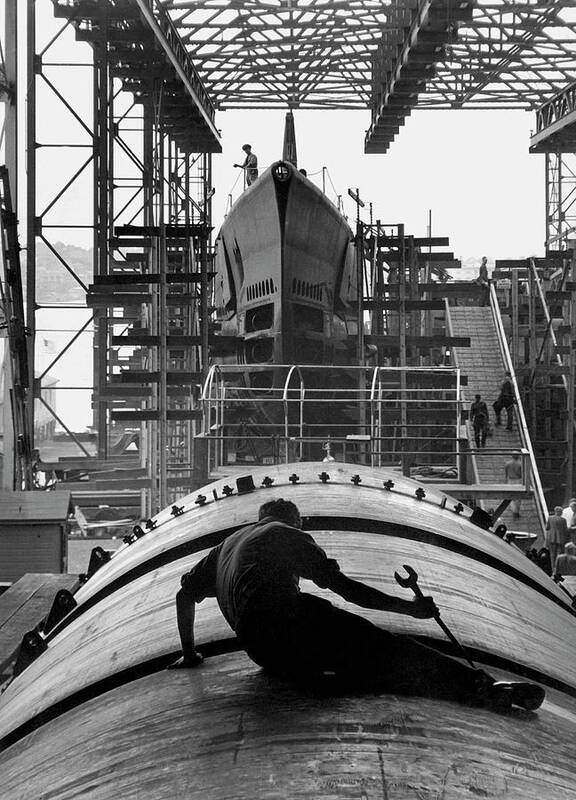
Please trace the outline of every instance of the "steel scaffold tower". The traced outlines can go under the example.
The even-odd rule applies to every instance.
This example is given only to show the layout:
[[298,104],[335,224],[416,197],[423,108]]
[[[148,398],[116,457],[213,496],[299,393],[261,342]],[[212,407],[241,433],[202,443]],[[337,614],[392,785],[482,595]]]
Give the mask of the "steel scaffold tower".
[[[93,405],[96,452],[48,405],[50,411],[76,444],[79,459],[68,459],[67,467],[86,471],[91,479],[76,489],[95,493],[125,490],[127,506],[138,504],[141,513],[148,515],[194,482],[193,444],[196,386],[207,366],[211,252],[211,153],[220,151],[219,135],[214,126],[214,109],[188,56],[183,50],[171,22],[157,2],[52,2],[55,16],[65,21],[45,45],[37,45],[36,4],[29,0],[27,25],[29,74],[27,127],[28,185],[27,323],[31,336],[29,359],[33,365],[37,314],[43,309],[86,310],[82,325],[69,322],[72,335],[40,375],[33,376],[35,397],[43,401],[43,378],[83,335],[94,333]],[[39,241],[79,288],[74,302],[45,301],[36,268]],[[47,117],[37,113],[39,83],[76,123],[76,141],[53,141],[46,136]],[[55,244],[53,231],[91,231],[93,243],[93,269],[86,273]],[[74,66],[90,71],[92,108],[82,99],[80,106],[59,72]],[[46,187],[37,159],[39,151],[49,148],[52,153],[66,152],[60,183]],[[71,30],[79,41],[87,42],[90,58],[72,65],[59,59],[58,44]],[[64,201],[82,181],[84,191],[81,221]]]

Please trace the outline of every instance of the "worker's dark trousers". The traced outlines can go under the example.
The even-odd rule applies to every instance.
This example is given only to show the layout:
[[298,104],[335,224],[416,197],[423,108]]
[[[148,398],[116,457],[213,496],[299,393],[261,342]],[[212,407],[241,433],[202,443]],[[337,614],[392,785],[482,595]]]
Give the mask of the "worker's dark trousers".
[[484,424],[478,424],[475,422],[473,427],[474,429],[475,443],[477,447],[485,447],[487,435],[487,426]]
[[300,606],[295,616],[290,617],[259,611],[246,616],[237,632],[249,656],[257,663],[270,671],[303,680],[317,678],[324,673],[333,673],[340,679],[351,686],[393,693],[440,697],[474,703],[480,688],[490,681],[489,676],[419,643],[407,636],[391,634],[359,616],[337,608],[324,599],[302,593],[300,597]]

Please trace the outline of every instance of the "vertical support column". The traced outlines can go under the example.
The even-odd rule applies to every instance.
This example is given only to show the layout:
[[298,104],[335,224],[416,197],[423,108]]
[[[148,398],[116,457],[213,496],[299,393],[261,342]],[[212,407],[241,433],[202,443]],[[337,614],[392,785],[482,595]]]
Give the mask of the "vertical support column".
[[168,406],[167,382],[168,360],[167,340],[169,317],[167,306],[167,280],[166,276],[167,266],[166,213],[170,209],[165,207],[166,202],[165,179],[165,170],[169,163],[166,151],[170,152],[170,143],[166,141],[162,121],[162,93],[160,93],[156,119],[159,148],[157,161],[158,169],[157,179],[158,205],[158,221],[159,233],[157,254],[159,274],[158,311],[158,331],[160,343],[158,357],[159,376],[158,391],[158,405],[159,417],[158,428],[159,472],[159,501],[162,508],[167,504],[167,488]]
[[398,237],[399,241],[398,256],[399,261],[398,266],[398,289],[399,307],[398,311],[399,323],[399,363],[400,367],[405,367],[407,363],[406,316],[406,244],[404,230],[404,224],[398,225]]
[[407,377],[406,373],[407,357],[406,330],[406,243],[404,225],[399,224],[398,231],[399,248],[398,252],[399,260],[398,269],[399,291],[399,356],[400,378],[400,403],[402,455],[401,461],[402,475],[409,475],[409,461],[406,457],[405,450],[408,435],[407,424],[408,420],[407,409]]
[[28,332],[27,351],[29,370],[29,385],[33,390],[28,409],[28,426],[30,434],[30,448],[34,447],[34,397],[36,390],[34,367],[35,363],[36,301],[36,235],[37,231],[36,210],[36,70],[37,66],[36,55],[36,29],[35,0],[27,0],[27,74],[26,79],[27,93],[26,140],[27,175],[26,218],[26,244],[27,250],[26,273],[27,277],[26,292],[26,324]]
[[[143,104],[143,172],[142,176],[143,188],[143,221],[145,226],[154,226],[154,122],[154,110],[149,93]],[[154,515],[160,506],[156,488],[156,459],[157,443],[155,437],[155,427],[153,422],[144,422],[141,426],[141,465],[146,467],[151,486],[148,499],[149,507],[145,509],[145,516]],[[154,312],[153,304],[146,306],[146,327],[152,329]],[[145,405],[154,409],[154,399],[155,390],[151,398],[147,399]],[[157,364],[151,363],[151,371],[155,371]],[[152,359],[156,359],[155,349],[152,349]],[[143,505],[145,505],[145,498],[143,497]]]
[[562,166],[562,157],[561,153],[555,153],[547,152],[545,156],[545,184],[546,200],[545,204],[546,218],[545,222],[546,238],[546,245],[548,249],[558,241],[562,233],[562,193],[561,188]]
[[18,27],[17,0],[5,0],[5,37],[4,47],[6,78],[10,93],[4,104],[5,113],[4,124],[5,148],[5,159],[10,182],[10,192],[14,211],[18,217],[18,93],[17,89],[18,79]]
[[[93,181],[94,227],[93,260],[95,276],[106,275],[108,271],[108,245],[111,221],[110,214],[110,194],[112,190],[113,174],[110,170],[110,139],[113,123],[113,93],[109,87],[109,77],[107,45],[107,23],[108,3],[100,6],[99,35],[93,46],[94,58],[93,83],[93,120],[94,142],[93,147],[94,177]],[[101,390],[106,384],[108,373],[108,311],[104,309],[94,309],[94,348],[93,357],[94,385]],[[105,459],[108,455],[108,403],[103,398],[103,393],[99,391],[98,398],[93,405],[94,426],[97,433],[98,458]]]
[[[6,81],[12,92],[4,102],[5,116],[5,157],[14,211],[18,216],[18,160],[17,99],[17,67],[18,63],[17,34],[17,0],[6,0],[4,45],[6,74]],[[10,389],[13,384],[11,360],[7,355],[4,359],[4,385],[2,431],[2,438],[4,455],[1,488],[11,490],[15,489],[15,447],[11,409]]]
[[211,158],[209,154],[203,154],[203,186],[202,227],[200,246],[200,325],[201,347],[201,364],[202,374],[205,379],[208,372],[209,350],[209,330],[208,326],[209,314],[209,287],[208,274],[210,266],[208,252],[209,221],[207,216],[208,192],[207,178],[210,176]]
[[[364,314],[364,245],[365,229],[360,217],[360,207],[358,188],[356,192],[358,198],[357,203],[356,248],[356,279],[357,283],[356,292],[357,320],[357,350],[356,354],[358,366],[363,367],[365,363]],[[366,387],[366,377],[364,369],[358,371],[358,383],[359,403],[358,407],[359,417],[359,431],[362,436],[370,432],[367,416]],[[367,452],[365,446],[359,445],[358,452],[361,463],[366,463]],[[372,447],[370,443],[369,452],[371,456]]]
[[[511,326],[512,362],[515,368],[520,363],[519,354],[519,292],[518,271],[514,269],[510,270],[511,280]],[[532,275],[528,263],[528,274]]]
[[545,239],[546,247],[548,248],[552,233],[550,230],[551,208],[551,199],[550,194],[551,190],[552,178],[551,160],[552,156],[548,151],[545,154]]
[[[565,501],[567,505],[574,492],[574,422],[575,400],[576,360],[576,342],[574,338],[576,330],[576,304],[574,291],[572,291],[570,301],[570,348],[569,361],[570,371],[568,377],[567,417],[566,426],[567,439],[566,456],[567,461],[566,470]],[[570,278],[573,285],[576,280],[576,252],[573,252],[571,259]],[[576,249],[576,240],[571,240],[570,245]]]
[[363,366],[365,361],[364,330],[364,282],[363,278],[364,270],[364,226],[358,215],[356,234],[356,272],[357,288],[356,292],[357,310],[357,362],[359,366]]
[[537,344],[536,317],[536,282],[534,274],[531,269],[529,272],[529,361],[532,389],[529,394],[530,430],[531,437],[537,439],[537,428],[538,424],[536,404],[536,393],[535,388],[537,381],[536,371],[537,367],[537,355],[538,351]]

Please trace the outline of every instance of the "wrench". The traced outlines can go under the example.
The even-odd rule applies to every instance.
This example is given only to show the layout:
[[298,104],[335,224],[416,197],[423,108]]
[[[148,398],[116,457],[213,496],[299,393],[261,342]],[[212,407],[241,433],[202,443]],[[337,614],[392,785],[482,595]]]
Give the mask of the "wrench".
[[[424,596],[418,584],[418,574],[410,565],[403,565],[403,569],[407,572],[407,577],[402,577],[396,570],[394,576],[397,583],[404,588],[411,588],[417,598],[421,600]],[[473,669],[477,669],[476,665],[470,660],[461,644],[440,617],[440,611],[437,611],[434,618],[440,627],[450,640],[456,647],[459,651],[461,655]]]

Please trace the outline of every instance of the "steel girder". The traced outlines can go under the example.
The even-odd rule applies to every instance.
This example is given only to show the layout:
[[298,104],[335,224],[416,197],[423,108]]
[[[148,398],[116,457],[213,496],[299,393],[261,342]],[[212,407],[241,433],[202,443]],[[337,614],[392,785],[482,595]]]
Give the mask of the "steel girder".
[[[422,0],[348,0],[245,0],[161,0],[176,26],[217,108],[250,107],[375,108],[386,76],[393,73],[412,22],[423,6]],[[458,22],[464,4],[457,0],[441,3],[453,18],[450,35],[440,41],[434,70],[418,88],[417,108],[500,107],[535,109],[576,77],[576,8],[573,0],[476,0],[469,18]],[[415,51],[410,62],[416,70],[420,58]]]

